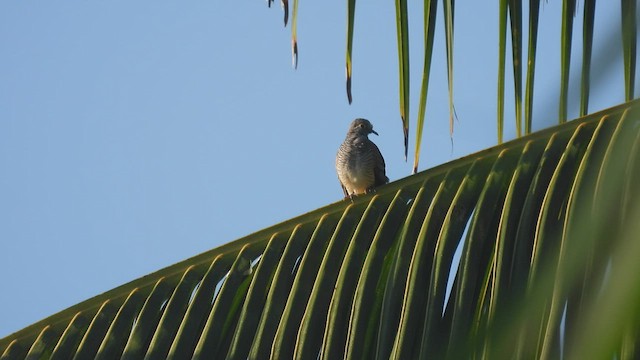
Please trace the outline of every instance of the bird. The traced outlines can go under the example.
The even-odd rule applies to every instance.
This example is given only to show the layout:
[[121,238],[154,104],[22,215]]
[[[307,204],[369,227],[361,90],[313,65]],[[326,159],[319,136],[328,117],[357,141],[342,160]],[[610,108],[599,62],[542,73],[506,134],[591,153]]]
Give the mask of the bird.
[[362,118],[357,118],[351,123],[344,141],[339,148],[336,157],[336,169],[339,181],[342,187],[345,197],[351,199],[355,196],[368,193],[373,192],[376,187],[386,184],[389,180],[385,172],[385,161],[379,149],[367,136],[372,133],[378,135],[370,121]]

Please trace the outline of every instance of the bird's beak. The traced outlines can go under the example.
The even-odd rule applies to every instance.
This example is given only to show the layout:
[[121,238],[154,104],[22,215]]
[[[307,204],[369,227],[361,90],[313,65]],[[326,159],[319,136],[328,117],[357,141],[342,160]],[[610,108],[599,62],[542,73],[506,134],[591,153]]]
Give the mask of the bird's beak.
[[379,135],[377,132],[372,129],[371,132],[372,133],[376,135]]

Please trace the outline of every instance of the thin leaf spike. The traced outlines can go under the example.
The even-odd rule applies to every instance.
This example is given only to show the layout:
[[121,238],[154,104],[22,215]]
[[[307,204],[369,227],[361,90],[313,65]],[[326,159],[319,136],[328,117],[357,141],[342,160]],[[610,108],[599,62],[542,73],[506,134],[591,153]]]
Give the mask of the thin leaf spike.
[[281,5],[283,9],[284,15],[284,26],[286,27],[288,22],[289,12],[289,0],[281,0]]
[[636,21],[636,11],[637,7],[636,0],[621,0],[622,16],[622,37],[624,64],[625,86],[625,101],[631,101],[634,97],[636,57],[637,26]]
[[584,6],[583,25],[583,53],[582,60],[581,83],[580,87],[581,91],[580,108],[580,116],[585,116],[588,112],[588,107],[590,87],[590,73],[592,52],[594,20],[596,0],[585,0]]
[[407,0],[395,0],[396,10],[397,39],[398,45],[399,69],[399,87],[400,109],[404,138],[404,148],[405,162],[407,159],[408,154],[409,110],[410,89],[409,74],[409,44],[408,23]]
[[297,40],[294,35],[294,37],[292,39],[292,66],[295,68],[293,69],[297,69],[298,55],[298,51]]
[[347,61],[346,72],[346,87],[348,103],[351,104],[352,102],[351,81],[351,60],[349,57]]
[[538,24],[539,16],[540,0],[529,0],[529,22],[528,45],[528,51],[527,70],[524,111],[525,115],[525,134],[531,133],[532,117],[533,92],[535,73],[535,66],[537,43]]
[[425,0],[424,7],[424,24],[425,50],[423,72],[418,117],[416,127],[416,141],[414,158],[413,173],[417,173],[419,159],[426,107],[429,80],[435,29],[437,4],[437,0]]
[[445,33],[446,43],[447,65],[448,84],[449,94],[449,110],[450,114],[449,118],[450,136],[453,142],[454,115],[455,111],[454,109],[453,92],[453,52],[454,30],[454,10],[455,0],[444,0],[444,5],[443,7],[445,19]]
[[506,42],[506,28],[508,4],[508,0],[500,0],[499,11],[499,49],[498,72],[498,84],[497,107],[497,132],[498,142],[500,145],[503,141],[504,113],[504,98],[505,64]]
[[352,102],[351,81],[352,73],[352,56],[353,34],[354,30],[355,8],[356,0],[348,0],[347,13],[347,39],[346,62],[346,88],[347,96],[349,104],[353,103]]
[[568,97],[569,77],[572,39],[573,20],[576,7],[576,0],[563,0],[561,39],[561,70],[560,75],[561,79],[560,88],[559,111],[559,123],[564,123],[567,118],[567,105]]
[[298,0],[293,0],[292,26],[291,28],[292,32],[292,64],[295,70],[297,68],[298,56],[297,33],[297,18]]
[[511,26],[512,53],[514,81],[516,133],[517,137],[522,137],[522,0],[510,0],[509,5],[509,13]]

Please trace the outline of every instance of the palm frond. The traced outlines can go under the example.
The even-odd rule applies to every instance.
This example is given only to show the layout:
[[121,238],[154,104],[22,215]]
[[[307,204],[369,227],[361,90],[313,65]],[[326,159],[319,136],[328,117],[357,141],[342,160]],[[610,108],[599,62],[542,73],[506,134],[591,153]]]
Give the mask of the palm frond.
[[[381,187],[376,194],[338,202],[258,232],[106,292],[52,316],[0,340],[0,359],[49,358],[239,358],[348,358],[481,357],[489,358],[587,356],[637,356],[639,287],[630,275],[640,271],[637,259],[637,228],[640,170],[640,103],[635,101],[500,145]],[[605,338],[597,329],[608,320]]]

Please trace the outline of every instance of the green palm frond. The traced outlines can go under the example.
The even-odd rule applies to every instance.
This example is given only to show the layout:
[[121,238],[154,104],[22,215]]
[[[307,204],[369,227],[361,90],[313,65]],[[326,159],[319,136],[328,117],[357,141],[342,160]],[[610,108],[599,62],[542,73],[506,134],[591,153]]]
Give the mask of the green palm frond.
[[[630,358],[637,354],[640,286],[632,275],[638,274],[638,210],[640,171],[640,102],[633,102],[500,145],[381,187],[376,194],[338,202],[258,232],[106,292],[52,316],[0,340],[1,359],[48,358],[54,359],[89,358],[275,358],[399,358],[517,358],[601,355],[596,358]],[[597,331],[608,320],[605,337]]]
[[[514,120],[517,137],[532,132],[534,84],[538,51],[538,28],[540,16],[540,0],[528,0],[528,26],[527,34],[528,40],[526,60],[526,83],[523,91],[523,9],[527,4],[520,0],[500,0],[498,12],[498,74],[496,114],[498,143],[502,143],[504,134],[506,96],[505,89],[506,58],[509,47],[511,51],[513,72]],[[410,75],[408,23],[408,4],[403,0],[396,0],[396,22],[399,60],[398,64],[399,84],[400,115],[403,125],[405,159],[408,153],[409,111],[410,88],[409,83]],[[579,3],[574,0],[567,0],[562,3],[560,45],[560,63],[558,95],[558,116],[560,124],[565,122],[568,116],[569,90],[571,84],[570,69],[572,54],[572,45],[574,41],[574,21]],[[636,15],[637,9],[636,0],[621,0],[622,14],[620,21],[620,29],[622,40],[622,51],[618,56],[624,60],[624,75],[625,101],[634,100],[637,35]],[[416,127],[413,172],[417,171],[419,161],[425,114],[427,90],[429,79],[434,29],[433,25],[436,21],[436,0],[424,0],[424,38],[415,41],[423,41],[425,48],[425,54]],[[581,77],[576,80],[580,89],[580,116],[588,114],[588,103],[591,86],[590,77],[593,48],[593,34],[595,23],[595,0],[585,0],[582,21],[582,53],[578,54],[582,64]],[[442,0],[447,63],[447,81],[449,100],[449,127],[452,138],[455,114],[453,85],[454,31],[454,0]],[[355,0],[348,0],[347,27],[347,94],[350,104],[352,99],[351,88],[351,54],[355,7]],[[510,22],[511,47],[507,46],[507,22],[508,18]]]

